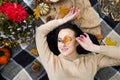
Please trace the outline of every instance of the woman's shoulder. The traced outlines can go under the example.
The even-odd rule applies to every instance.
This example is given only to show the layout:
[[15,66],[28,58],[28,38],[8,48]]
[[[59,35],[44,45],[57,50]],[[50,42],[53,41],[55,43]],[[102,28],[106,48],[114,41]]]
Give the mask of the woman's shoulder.
[[88,54],[83,54],[79,55],[79,59],[81,60],[81,59],[87,62],[91,62],[90,61],[94,62],[103,57],[105,56],[101,54],[90,53]]

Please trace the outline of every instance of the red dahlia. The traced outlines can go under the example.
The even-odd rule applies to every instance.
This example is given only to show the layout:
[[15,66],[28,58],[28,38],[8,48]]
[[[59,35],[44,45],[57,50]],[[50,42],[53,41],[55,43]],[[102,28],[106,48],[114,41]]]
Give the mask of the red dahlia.
[[22,5],[16,3],[4,2],[5,3],[1,6],[0,7],[0,11],[4,14],[11,20],[14,22],[20,23],[21,22],[25,20],[27,16],[28,15],[26,11],[22,6]]

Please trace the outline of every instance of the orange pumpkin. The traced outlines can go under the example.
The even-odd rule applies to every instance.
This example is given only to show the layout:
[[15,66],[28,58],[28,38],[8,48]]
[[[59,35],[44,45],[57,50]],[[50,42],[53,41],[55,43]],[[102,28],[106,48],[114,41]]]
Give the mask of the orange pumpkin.
[[10,58],[10,50],[6,48],[0,48],[0,64],[7,64]]

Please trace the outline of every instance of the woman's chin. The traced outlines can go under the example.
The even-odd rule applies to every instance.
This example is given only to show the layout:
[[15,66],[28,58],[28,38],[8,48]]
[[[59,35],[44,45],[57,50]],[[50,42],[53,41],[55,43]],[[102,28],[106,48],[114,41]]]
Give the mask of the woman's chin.
[[65,49],[60,50],[61,54],[65,56],[69,55],[69,50],[67,48]]
[[62,55],[66,56],[70,54],[66,51],[67,52],[62,52]]

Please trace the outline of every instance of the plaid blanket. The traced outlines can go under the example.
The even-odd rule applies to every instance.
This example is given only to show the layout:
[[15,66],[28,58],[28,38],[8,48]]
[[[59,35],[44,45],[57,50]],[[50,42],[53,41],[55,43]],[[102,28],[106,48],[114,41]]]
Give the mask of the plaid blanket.
[[[49,80],[45,78],[43,79],[43,77],[46,77],[46,73],[43,67],[42,68],[42,64],[40,64],[40,69],[36,72],[34,72],[31,68],[34,63],[34,61],[41,63],[38,61],[40,61],[38,57],[38,56],[31,54],[30,50],[34,48],[36,48],[35,40],[34,42],[28,45],[20,45],[17,47],[13,49],[12,50],[12,54],[13,52],[12,59],[11,57],[10,62],[1,69],[1,73],[3,77],[7,80],[47,80]],[[111,19],[110,19],[106,16],[105,15],[100,13],[98,6],[98,1],[96,0],[90,0],[90,1],[92,5],[96,11],[97,12],[99,13],[102,19],[101,25],[102,29],[102,33],[104,37],[102,41],[103,44],[108,45],[113,45],[120,46],[120,22],[116,22]],[[104,68],[100,70],[99,71],[96,75],[95,78],[95,80],[120,80],[120,67],[118,66],[112,66],[114,67],[110,67]],[[42,19],[40,19],[40,20],[35,23],[38,24],[39,24],[39,25],[43,23]]]
[[[99,15],[101,16],[102,20],[101,24],[102,26],[101,25],[102,31],[102,33],[104,37],[102,40],[102,43],[106,45],[114,45],[120,47],[120,22],[113,21],[112,19],[108,18],[109,17],[103,14],[101,14],[99,7],[98,1],[96,0],[90,0],[91,3],[94,8]],[[111,67],[104,68],[100,70],[99,70],[97,74],[96,75],[95,80],[120,80],[120,66],[113,66]]]
[[[6,65],[1,69],[1,73],[3,77],[7,80],[40,80],[45,74],[46,76],[46,73],[42,65],[41,63],[40,65],[40,61],[38,57],[38,56],[35,55],[31,53],[31,49],[36,49],[36,46],[34,41],[33,43],[32,43],[29,45],[20,45],[17,47],[13,49],[12,50],[12,57],[7,65]],[[40,67],[37,71],[32,70],[32,66],[34,65],[34,61],[35,62],[39,63]]]

